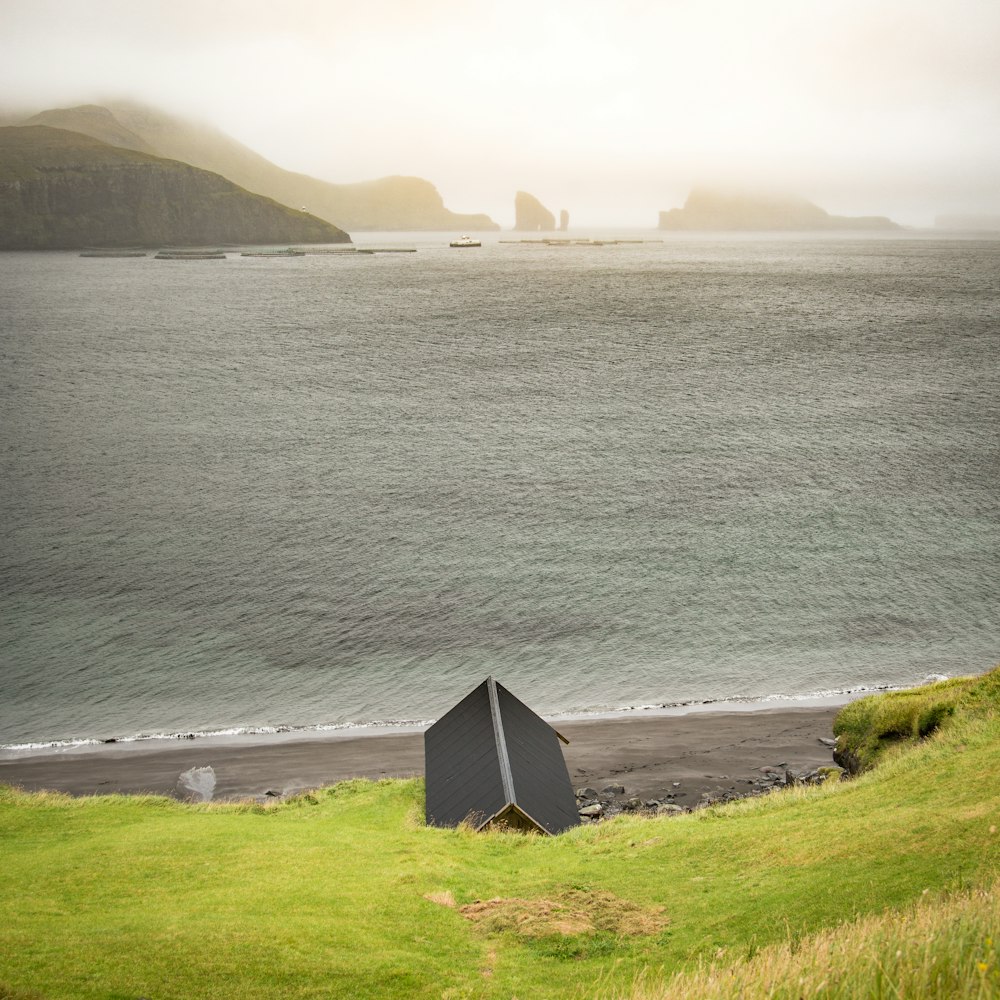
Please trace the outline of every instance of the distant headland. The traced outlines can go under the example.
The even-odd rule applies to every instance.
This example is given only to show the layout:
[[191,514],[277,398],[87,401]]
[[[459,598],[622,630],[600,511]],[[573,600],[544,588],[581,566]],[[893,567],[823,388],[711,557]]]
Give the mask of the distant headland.
[[690,194],[683,207],[660,212],[658,229],[663,230],[770,231],[849,230],[896,230],[901,228],[889,218],[880,216],[860,217],[834,216],[807,200],[790,196],[725,192],[696,188]]
[[276,165],[218,130],[172,116],[158,110],[129,102],[113,102],[107,106],[89,105],[44,111],[20,123],[27,125],[45,125],[84,134],[112,146],[155,155],[217,173],[246,190],[308,213],[349,232],[380,230],[432,230],[495,231],[501,227],[486,215],[449,212],[433,183],[418,177],[392,176],[358,183],[336,184],[287,170]]
[[75,249],[87,246],[120,247],[238,243],[349,243],[350,235],[330,223],[243,189],[220,175],[184,163],[109,144],[77,132],[41,125],[0,127],[0,250]]

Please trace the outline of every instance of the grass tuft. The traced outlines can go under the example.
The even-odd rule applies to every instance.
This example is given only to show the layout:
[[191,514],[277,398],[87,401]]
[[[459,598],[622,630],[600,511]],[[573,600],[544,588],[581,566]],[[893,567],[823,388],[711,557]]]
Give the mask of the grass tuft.
[[0,982],[0,1000],[44,1000],[41,994],[31,991],[20,990]]
[[490,934],[508,933],[521,938],[607,934],[616,938],[658,934],[670,922],[663,912],[663,907],[644,907],[608,892],[597,892],[571,888],[551,895],[547,898],[524,899],[518,898],[497,898],[471,903],[461,907],[461,914]]
[[908,690],[869,696],[848,704],[837,715],[832,727],[838,743],[835,758],[854,775],[872,768],[892,749],[908,745],[930,736],[952,717],[960,705],[971,711],[980,710],[990,703],[991,686],[976,677],[962,677],[943,681]]

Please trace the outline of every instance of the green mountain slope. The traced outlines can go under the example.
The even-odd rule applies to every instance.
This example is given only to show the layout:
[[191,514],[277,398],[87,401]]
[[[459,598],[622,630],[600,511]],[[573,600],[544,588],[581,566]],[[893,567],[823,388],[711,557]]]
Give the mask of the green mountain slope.
[[122,246],[197,245],[231,243],[349,243],[349,235],[333,225],[244,190],[219,175],[179,162],[107,144],[80,133],[38,125],[0,128],[0,249],[71,249],[89,245]]
[[[484,214],[462,214],[449,211],[435,187],[428,181],[414,177],[393,176],[355,184],[334,184],[281,168],[216,129],[173,117],[157,110],[129,102],[115,102],[101,109],[107,117],[97,115],[93,105],[45,112],[32,118],[31,123],[56,124],[110,142],[110,135],[129,135],[153,153],[218,173],[248,190],[305,211],[350,231],[373,230],[496,230],[500,227]],[[107,119],[116,123],[115,131]]]

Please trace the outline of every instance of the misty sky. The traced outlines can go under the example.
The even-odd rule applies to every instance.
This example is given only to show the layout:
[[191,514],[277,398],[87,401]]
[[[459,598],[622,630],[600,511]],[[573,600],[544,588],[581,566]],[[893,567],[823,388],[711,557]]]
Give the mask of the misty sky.
[[929,226],[938,212],[1000,212],[1000,0],[533,0],[237,0],[0,0],[0,104],[6,110],[38,110],[124,97],[209,122],[284,167],[339,182],[410,173],[433,181],[453,211],[486,211],[505,227],[512,224],[514,191],[527,189],[554,211],[569,209],[573,226],[609,224],[656,226],[658,211],[680,205],[693,184],[766,185],[810,198],[834,213],[889,215],[903,223]]

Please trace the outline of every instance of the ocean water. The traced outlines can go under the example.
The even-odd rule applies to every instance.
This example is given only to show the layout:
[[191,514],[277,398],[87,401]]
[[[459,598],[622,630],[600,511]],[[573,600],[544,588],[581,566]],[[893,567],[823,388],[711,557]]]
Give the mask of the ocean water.
[[0,254],[0,745],[259,727],[306,727],[435,718],[490,673],[539,711],[553,714],[712,699],[789,697],[987,670],[999,660],[1000,506],[1000,242],[923,236],[669,237],[663,242],[559,248],[487,240],[480,250],[448,250],[446,234],[380,234],[368,244],[418,246],[418,253],[187,262],[81,258],[72,253]]

